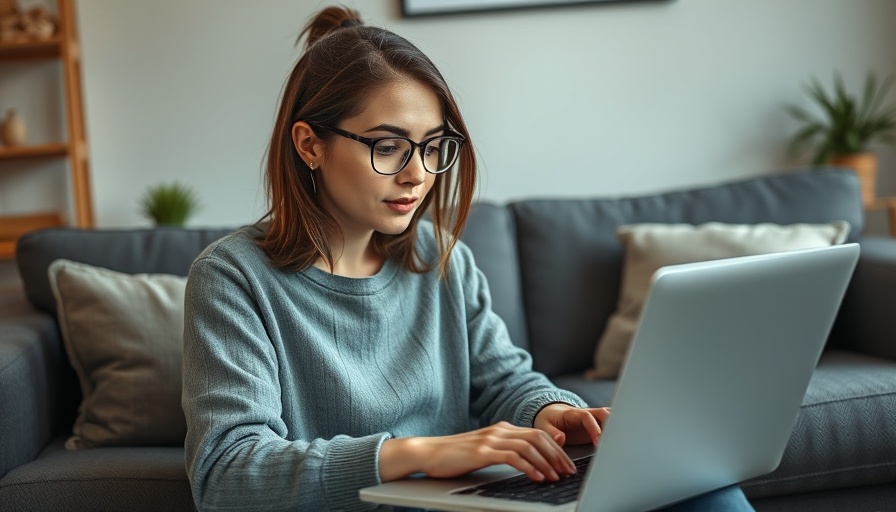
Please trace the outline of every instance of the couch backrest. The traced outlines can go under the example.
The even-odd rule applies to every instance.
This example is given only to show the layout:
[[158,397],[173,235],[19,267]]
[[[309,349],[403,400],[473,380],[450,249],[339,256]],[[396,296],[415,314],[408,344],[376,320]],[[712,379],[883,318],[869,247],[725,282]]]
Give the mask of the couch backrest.
[[[817,223],[843,219],[851,224],[850,242],[858,239],[863,221],[858,181],[854,173],[847,170],[821,169],[787,172],[691,190],[628,198],[522,200],[503,206],[483,202],[474,207],[463,238],[489,282],[494,310],[505,320],[514,343],[532,352],[536,369],[552,376],[583,371],[591,365],[594,348],[617,301],[621,274],[622,248],[614,233],[618,225],[648,222],[700,224],[711,221],[734,223]],[[185,276],[193,259],[208,245],[233,229],[155,228],[123,230],[89,230],[62,228],[31,232],[17,243],[17,261],[27,297],[38,307],[55,315],[55,304],[47,277],[47,267],[56,258],[65,258],[128,273],[164,273]]]
[[[700,224],[712,221],[731,223],[820,223],[843,219],[851,224],[850,240],[855,242],[862,229],[863,218],[858,182],[853,172],[834,168],[786,172],[684,191],[628,198],[525,200],[507,205],[513,222],[507,221],[506,233],[491,232],[489,237],[479,236],[471,247],[490,283],[496,310],[501,315],[509,314],[510,324],[524,318],[525,339],[534,359],[535,368],[551,376],[583,371],[591,366],[595,346],[617,304],[621,273],[622,248],[614,232],[619,225],[650,222]],[[507,252],[505,235],[515,237],[517,256],[492,262],[492,254],[501,255]],[[518,271],[520,281],[514,284],[508,275]],[[515,310],[519,302],[522,297],[522,312]],[[480,220],[474,216],[469,230]]]
[[55,315],[55,301],[50,288],[47,272],[48,267],[55,259],[64,258],[127,273],[163,273],[186,276],[192,262],[207,245],[233,231],[232,229],[191,229],[168,227],[121,230],[112,229],[94,230],[67,228],[55,228],[36,231],[25,235],[17,242],[17,261],[26,296],[37,307]]
[[486,276],[492,300],[492,308],[506,323],[511,339],[517,346],[529,350],[527,327],[524,311],[516,237],[514,222],[510,209],[504,206],[486,202],[481,202],[473,206],[462,239],[472,250],[478,267]]

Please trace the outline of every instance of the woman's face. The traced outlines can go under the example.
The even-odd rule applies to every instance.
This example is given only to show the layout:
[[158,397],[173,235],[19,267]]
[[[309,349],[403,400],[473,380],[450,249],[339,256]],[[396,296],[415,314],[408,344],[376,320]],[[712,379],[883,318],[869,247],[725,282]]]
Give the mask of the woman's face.
[[[338,222],[347,240],[357,240],[371,237],[374,231],[386,234],[399,234],[406,230],[415,212],[434,183],[436,176],[425,171],[417,148],[406,168],[394,175],[382,175],[375,172],[371,165],[371,149],[366,144],[334,134],[328,140],[324,153],[325,157],[315,175],[318,198],[322,205]],[[395,81],[373,91],[367,97],[367,106],[359,115],[345,119],[336,127],[367,138],[402,136],[418,142],[443,133],[445,128],[442,108],[437,96],[426,86],[414,80]]]

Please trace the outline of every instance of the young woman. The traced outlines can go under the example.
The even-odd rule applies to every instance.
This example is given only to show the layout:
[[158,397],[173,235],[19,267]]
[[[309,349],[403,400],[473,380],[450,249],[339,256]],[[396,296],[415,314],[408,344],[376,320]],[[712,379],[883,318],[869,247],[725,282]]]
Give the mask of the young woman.
[[[410,42],[388,31],[363,25],[355,11],[328,7],[305,26],[306,48],[285,86],[265,166],[270,208],[263,221],[212,244],[193,264],[187,286],[183,404],[187,419],[186,462],[195,501],[199,509],[244,509],[349,510],[371,508],[358,500],[358,489],[422,472],[434,477],[455,477],[498,462],[512,465],[536,481],[555,480],[575,470],[562,444],[597,443],[609,409],[589,409],[577,395],[555,388],[544,376],[531,370],[529,354],[513,346],[502,321],[491,311],[487,286],[468,249],[458,241],[470,208],[476,182],[476,166],[471,140],[450,90],[432,62]],[[470,431],[471,416],[483,427]]]

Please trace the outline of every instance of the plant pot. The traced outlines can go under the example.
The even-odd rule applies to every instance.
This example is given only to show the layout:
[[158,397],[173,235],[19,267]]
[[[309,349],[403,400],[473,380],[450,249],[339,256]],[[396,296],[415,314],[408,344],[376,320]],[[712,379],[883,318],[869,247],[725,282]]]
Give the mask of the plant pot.
[[867,206],[874,202],[876,197],[877,156],[873,153],[866,152],[853,154],[835,155],[829,159],[829,164],[853,169],[860,179],[862,203]]

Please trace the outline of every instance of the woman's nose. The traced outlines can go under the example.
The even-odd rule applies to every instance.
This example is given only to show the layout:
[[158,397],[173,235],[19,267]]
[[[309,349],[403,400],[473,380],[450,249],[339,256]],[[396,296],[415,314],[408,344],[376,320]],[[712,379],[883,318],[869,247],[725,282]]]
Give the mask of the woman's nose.
[[426,171],[423,164],[423,160],[419,153],[415,151],[415,153],[402,171],[397,174],[401,183],[409,183],[414,185],[418,185],[424,182],[426,177]]

